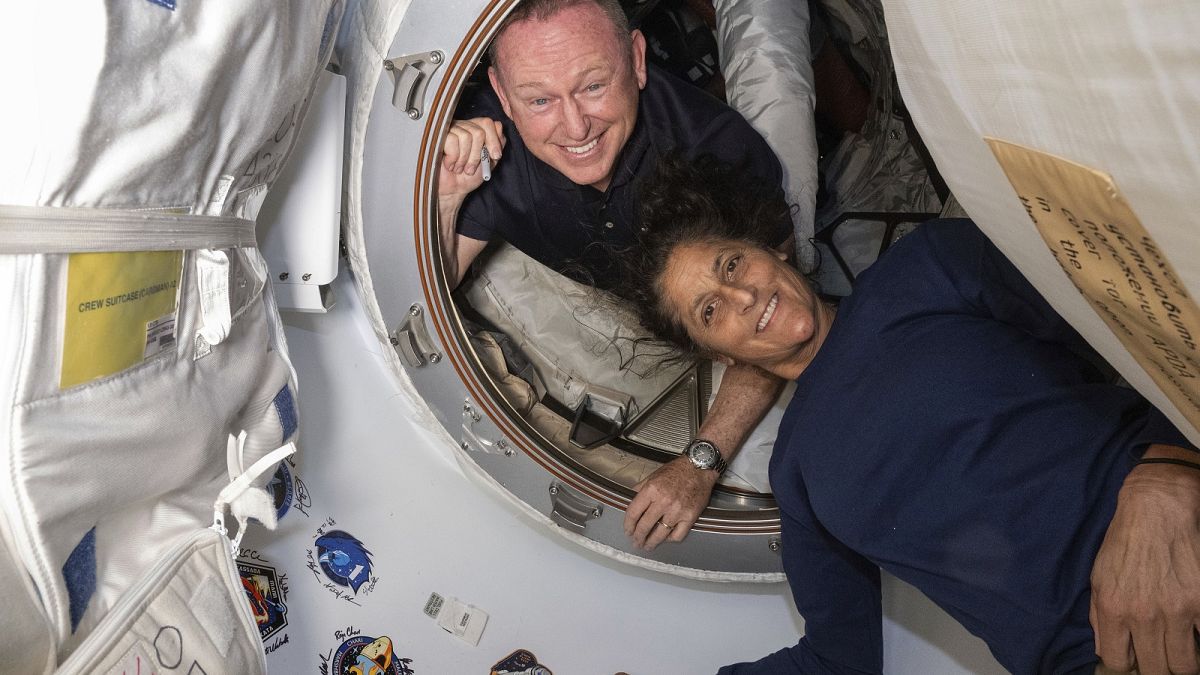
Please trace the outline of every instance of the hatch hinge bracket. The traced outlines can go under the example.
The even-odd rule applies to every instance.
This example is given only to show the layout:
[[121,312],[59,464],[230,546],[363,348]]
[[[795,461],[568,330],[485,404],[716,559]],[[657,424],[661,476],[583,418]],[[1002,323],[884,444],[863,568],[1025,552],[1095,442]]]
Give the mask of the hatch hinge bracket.
[[444,53],[441,50],[391,57],[383,61],[384,68],[391,76],[394,86],[392,105],[403,111],[413,120],[419,120],[424,112],[424,101],[427,88],[433,75],[445,61]]
[[513,457],[516,453],[507,440],[502,436],[495,440],[490,440],[487,432],[495,430],[490,423],[485,423],[477,405],[468,398],[464,400],[462,419],[462,435],[460,439],[460,446],[463,450],[483,452],[489,454],[502,454],[508,457]]
[[577,533],[582,533],[585,529],[588,521],[600,517],[603,511],[603,506],[598,502],[588,499],[560,483],[554,482],[549,486],[552,508],[550,516],[553,521],[560,526]]
[[418,368],[428,364],[438,364],[443,356],[435,349],[435,345],[431,339],[424,320],[425,312],[419,304],[413,304],[409,309],[408,314],[397,329],[389,336],[391,344],[402,361],[410,368]]

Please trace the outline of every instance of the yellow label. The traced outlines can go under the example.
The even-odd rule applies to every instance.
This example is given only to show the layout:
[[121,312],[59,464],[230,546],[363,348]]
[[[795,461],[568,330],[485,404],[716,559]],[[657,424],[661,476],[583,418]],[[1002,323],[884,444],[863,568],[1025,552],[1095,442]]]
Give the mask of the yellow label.
[[1200,354],[1196,351],[1200,332],[1200,312],[1165,254],[1138,219],[1108,174],[1049,154],[993,138],[985,138],[1037,229],[1069,278],[1131,354],[1194,427],[1200,428]]
[[179,251],[162,252],[78,253],[69,256],[60,388],[65,388],[122,371],[174,345],[178,291],[182,270],[183,253]]

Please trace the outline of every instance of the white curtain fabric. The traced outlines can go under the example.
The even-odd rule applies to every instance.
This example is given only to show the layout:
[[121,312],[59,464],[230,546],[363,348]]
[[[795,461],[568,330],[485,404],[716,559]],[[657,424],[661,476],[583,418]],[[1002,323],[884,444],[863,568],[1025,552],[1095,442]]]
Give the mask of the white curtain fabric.
[[1096,0],[1091,2],[883,0],[900,91],[916,125],[943,177],[963,208],[1069,322],[1073,324],[1123,376],[1169,416],[1196,443],[1200,436],[1122,345],[1053,259],[984,138],[990,136],[1062,157],[1110,175],[1138,219],[1170,261],[1193,299],[1200,288],[1200,240],[1195,235],[1195,187],[1200,184],[1200,51],[1200,5],[1193,3],[1146,3],[1127,0]]

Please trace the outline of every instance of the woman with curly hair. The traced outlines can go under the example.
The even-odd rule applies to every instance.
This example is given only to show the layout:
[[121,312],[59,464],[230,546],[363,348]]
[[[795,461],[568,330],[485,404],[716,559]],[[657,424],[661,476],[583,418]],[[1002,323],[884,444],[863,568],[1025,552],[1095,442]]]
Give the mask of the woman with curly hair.
[[986,643],[1000,663],[1015,673],[1093,673],[1100,653],[1110,665],[1136,663],[1142,674],[1198,671],[1195,628],[1200,612],[1200,459],[1185,437],[1135,390],[1113,384],[1104,363],[969,220],[929,221],[895,244],[857,280],[853,293],[834,308],[758,234],[783,204],[738,179],[738,172],[708,161],[692,164],[669,161],[641,191],[646,232],[642,254],[630,256],[623,296],[635,297],[645,325],[689,353],[755,366],[797,383],[770,462],[770,481],[781,512],[783,563],[807,633],[799,643],[754,663],[727,667],[722,673],[874,673],[882,671],[880,569],[915,586]]

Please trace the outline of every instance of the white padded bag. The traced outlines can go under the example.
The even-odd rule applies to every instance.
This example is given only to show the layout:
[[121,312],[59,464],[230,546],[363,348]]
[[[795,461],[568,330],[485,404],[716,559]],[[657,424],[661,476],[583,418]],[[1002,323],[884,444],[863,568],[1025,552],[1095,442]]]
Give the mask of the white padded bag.
[[784,174],[784,187],[789,204],[795,204],[793,219],[799,268],[806,271],[814,266],[814,251],[808,243],[813,238],[818,179],[815,117],[815,96],[810,39],[810,20],[808,2],[795,0],[718,0],[715,4],[720,58],[729,104],[740,112],[763,136],[780,160]]

